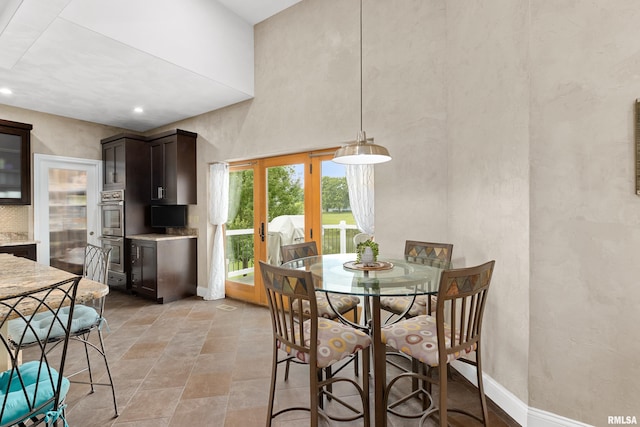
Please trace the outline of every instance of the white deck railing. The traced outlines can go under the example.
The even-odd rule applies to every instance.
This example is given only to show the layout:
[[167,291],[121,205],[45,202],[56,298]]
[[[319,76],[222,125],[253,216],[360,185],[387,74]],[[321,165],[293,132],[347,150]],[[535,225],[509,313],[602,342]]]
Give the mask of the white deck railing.
[[[322,225],[322,241],[325,245],[324,238],[327,230],[339,230],[338,236],[339,246],[339,253],[347,253],[349,249],[352,245],[350,239],[347,238],[347,230],[358,230],[357,225],[346,224],[346,221],[340,221],[340,224]],[[254,274],[254,267],[252,266],[246,268],[235,270],[230,270],[231,260],[227,257],[227,269],[229,278],[250,275]],[[253,235],[256,231],[253,228],[249,229],[226,230],[226,237],[234,236]]]

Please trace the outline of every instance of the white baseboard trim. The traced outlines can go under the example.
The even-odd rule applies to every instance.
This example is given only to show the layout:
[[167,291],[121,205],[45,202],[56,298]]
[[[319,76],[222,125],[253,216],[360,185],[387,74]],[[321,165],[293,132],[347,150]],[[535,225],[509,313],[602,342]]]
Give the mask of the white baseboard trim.
[[594,426],[563,417],[558,415],[534,408],[529,408],[528,427],[592,427]]
[[[492,378],[483,373],[483,381],[486,395],[490,399],[513,419],[523,427],[594,427],[589,425],[554,414],[534,408],[528,406],[513,394]],[[475,367],[459,361],[455,361],[451,364],[457,371],[473,384],[477,386]]]

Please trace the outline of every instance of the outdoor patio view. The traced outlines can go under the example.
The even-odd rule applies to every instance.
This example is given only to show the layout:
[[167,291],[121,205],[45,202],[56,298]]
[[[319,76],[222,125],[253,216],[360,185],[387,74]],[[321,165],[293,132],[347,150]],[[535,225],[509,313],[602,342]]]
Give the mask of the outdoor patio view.
[[[304,177],[302,165],[291,165],[268,168],[267,178],[268,230],[260,230],[254,224],[254,171],[250,169],[230,172],[230,188],[229,219],[226,232],[227,278],[248,284],[253,282],[254,266],[254,233],[263,232],[268,240],[268,263],[280,264],[279,245],[304,242]],[[354,252],[353,236],[361,232],[356,228],[355,220],[351,212],[344,166],[325,160],[322,164],[321,195],[322,217],[322,236],[316,240],[323,254]]]

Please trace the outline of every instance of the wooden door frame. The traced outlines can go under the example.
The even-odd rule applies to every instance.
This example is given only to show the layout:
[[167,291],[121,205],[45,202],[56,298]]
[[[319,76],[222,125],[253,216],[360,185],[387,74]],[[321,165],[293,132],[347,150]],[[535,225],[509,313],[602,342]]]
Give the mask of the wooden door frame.
[[321,174],[317,173],[320,169],[322,160],[330,160],[337,147],[331,149],[294,153],[229,163],[231,171],[253,169],[254,173],[254,282],[253,286],[245,285],[225,279],[225,294],[229,297],[263,305],[267,304],[266,298],[259,269],[259,260],[267,260],[267,238],[264,242],[260,237],[260,224],[265,223],[265,234],[268,221],[267,200],[267,183],[266,172],[269,167],[285,166],[293,164],[304,164],[304,191],[305,241],[316,240],[320,252],[322,247],[321,204]]

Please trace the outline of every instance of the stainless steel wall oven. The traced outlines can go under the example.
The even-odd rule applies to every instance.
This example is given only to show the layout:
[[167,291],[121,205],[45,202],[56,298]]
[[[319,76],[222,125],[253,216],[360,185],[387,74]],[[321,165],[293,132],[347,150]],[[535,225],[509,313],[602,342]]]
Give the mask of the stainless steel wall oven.
[[101,238],[103,248],[111,248],[111,256],[109,270],[122,273],[125,273],[125,250],[125,238],[124,190],[102,191],[100,207],[102,222],[102,234]]
[[124,190],[113,190],[111,191],[105,191],[101,192],[101,201],[100,206],[102,222],[102,236],[113,236],[124,237]]

